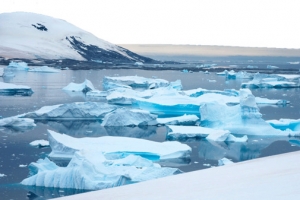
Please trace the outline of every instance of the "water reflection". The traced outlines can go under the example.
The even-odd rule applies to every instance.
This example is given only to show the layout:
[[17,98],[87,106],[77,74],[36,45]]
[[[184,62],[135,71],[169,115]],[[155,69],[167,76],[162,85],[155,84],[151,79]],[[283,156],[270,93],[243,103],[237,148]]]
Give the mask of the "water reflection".
[[17,127],[17,126],[15,127],[0,127],[0,134],[6,134],[15,135],[22,134],[29,131],[34,129],[36,127],[25,127],[27,126],[21,127]]

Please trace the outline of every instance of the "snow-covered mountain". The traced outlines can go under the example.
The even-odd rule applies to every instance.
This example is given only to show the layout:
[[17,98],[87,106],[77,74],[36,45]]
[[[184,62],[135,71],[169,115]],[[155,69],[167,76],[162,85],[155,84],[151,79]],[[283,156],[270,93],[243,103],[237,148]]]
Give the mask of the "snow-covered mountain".
[[98,61],[120,63],[137,62],[154,62],[152,59],[138,55],[128,50],[98,38],[92,34],[77,27],[63,20],[39,14],[22,12],[16,12],[12,13],[6,13],[0,14],[0,57],[9,59],[13,58],[28,59],[40,59],[51,60],[68,59],[82,61]]

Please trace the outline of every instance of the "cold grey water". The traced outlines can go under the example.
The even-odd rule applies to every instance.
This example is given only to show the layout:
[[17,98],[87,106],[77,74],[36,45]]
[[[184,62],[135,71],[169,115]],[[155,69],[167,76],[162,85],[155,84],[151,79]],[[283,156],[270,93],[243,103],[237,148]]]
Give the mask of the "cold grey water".
[[[47,199],[79,193],[87,191],[68,189],[36,187],[26,187],[18,184],[28,176],[28,166],[31,162],[35,162],[40,158],[46,158],[52,148],[35,148],[29,145],[31,141],[42,139],[47,140],[47,129],[67,134],[74,137],[99,137],[107,135],[114,136],[135,137],[160,142],[165,141],[167,132],[166,127],[149,127],[142,129],[138,127],[108,128],[102,128],[99,121],[36,121],[37,127],[20,129],[0,127],[0,174],[5,174],[0,180],[0,189],[1,199]],[[36,73],[21,71],[15,71],[15,77],[7,78],[0,77],[0,82],[4,82],[30,86],[34,92],[31,96],[0,96],[0,117],[8,117],[36,110],[44,106],[74,102],[93,101],[106,101],[102,99],[92,99],[87,97],[82,93],[66,92],[61,89],[71,82],[80,83],[87,79],[91,81],[96,89],[102,90],[102,81],[104,76],[141,76],[149,78],[155,77],[172,81],[181,80],[184,90],[200,88],[220,90],[227,89],[240,89],[241,83],[249,80],[237,79],[227,79],[223,76],[219,76],[214,73],[206,74],[202,72],[184,73],[178,70],[167,70],[161,71],[155,70],[121,69],[107,70],[63,70],[59,73]],[[161,166],[176,167],[186,172],[218,166],[218,160],[225,156],[235,162],[299,150],[300,139],[296,138],[284,137],[249,136],[249,140],[245,143],[212,142],[205,140],[192,140],[180,141],[192,147],[191,158],[180,162],[161,162]],[[300,101],[299,88],[277,89],[260,88],[251,90],[255,97],[265,97],[271,99],[284,99],[291,102],[284,106],[270,106],[260,107],[264,120],[285,118],[300,119]],[[58,166],[65,166],[67,162],[55,161]]]

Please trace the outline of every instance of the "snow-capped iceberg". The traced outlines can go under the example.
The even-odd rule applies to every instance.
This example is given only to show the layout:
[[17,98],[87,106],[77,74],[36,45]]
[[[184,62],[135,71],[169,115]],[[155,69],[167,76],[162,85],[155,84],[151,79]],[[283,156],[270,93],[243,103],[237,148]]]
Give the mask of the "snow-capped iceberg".
[[154,179],[181,173],[181,171],[175,168],[160,167],[160,165],[139,156],[129,155],[127,157],[119,159],[107,160],[101,153],[99,154],[83,151],[75,153],[67,167],[60,167],[58,166],[47,158],[38,160],[36,163],[31,163],[29,166],[31,176],[23,180],[20,184],[47,187],[80,189],[91,190],[96,190],[119,186],[125,184],[139,182]]
[[29,96],[33,94],[31,87],[22,85],[16,85],[16,84],[0,82],[0,94],[3,95],[16,95]]
[[107,158],[116,157],[124,157],[130,154],[138,155],[152,160],[159,160],[177,158],[185,157],[189,157],[191,152],[191,148],[187,145],[176,142],[169,142],[169,141],[161,143],[142,139],[122,137],[117,137],[105,136],[97,138],[75,138],[49,130],[48,131],[49,141],[52,151],[48,156],[55,158],[71,158],[74,154],[76,152],[80,150],[85,150],[94,152],[103,153]]
[[77,102],[73,103],[65,104],[61,104],[50,106],[45,106],[38,110],[33,112],[26,113],[20,116],[27,118],[40,119],[55,120],[60,119],[79,120],[88,120],[103,119],[106,114],[111,112],[118,108],[118,106],[106,104],[107,103],[91,102]]
[[85,93],[92,90],[96,90],[95,89],[93,85],[90,81],[86,79],[84,82],[79,84],[75,83],[72,82],[67,85],[66,87],[62,88],[63,90],[75,92],[83,92]]
[[102,124],[104,126],[138,126],[157,125],[157,121],[156,120],[157,116],[152,114],[150,114],[150,112],[144,110],[134,109],[119,108],[112,112],[107,114],[104,118]]
[[61,71],[57,69],[56,69],[46,66],[40,66],[42,67],[37,67],[29,69],[28,71],[30,72],[34,72],[47,73],[57,73]]
[[0,119],[0,128],[1,126],[10,127],[34,127],[37,125],[35,124],[33,119],[25,118],[20,118],[15,116],[13,117],[9,117]]
[[159,124],[174,125],[183,125],[192,126],[196,124],[200,118],[195,115],[184,115],[182,116],[177,117],[161,118],[157,118],[158,125]]
[[275,129],[269,124],[262,119],[254,97],[249,89],[240,89],[240,104],[233,106],[224,105],[217,102],[208,102],[201,105],[200,110],[201,120],[201,124],[206,127],[223,129],[228,130],[232,133],[238,134],[255,135],[272,135],[276,136],[283,135],[293,135],[292,131],[282,131]]
[[114,77],[110,77],[106,76],[103,80],[103,88],[107,90],[108,89],[110,89],[107,85],[112,82],[118,84],[125,85],[137,88],[152,88],[165,87],[169,85],[169,83],[167,80],[161,79],[156,79],[148,78],[137,76],[130,76]]
[[29,69],[28,65],[26,64],[28,63],[22,62],[17,62],[11,61],[7,67],[7,69],[12,70],[28,71]]

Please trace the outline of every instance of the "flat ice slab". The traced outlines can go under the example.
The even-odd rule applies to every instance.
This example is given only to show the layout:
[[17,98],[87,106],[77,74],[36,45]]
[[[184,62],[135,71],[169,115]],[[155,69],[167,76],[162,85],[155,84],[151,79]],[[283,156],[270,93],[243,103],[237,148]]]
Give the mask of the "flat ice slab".
[[300,192],[298,185],[300,178],[300,151],[296,152],[261,158],[233,164],[220,167],[216,167],[163,178],[121,187],[86,193],[59,198],[62,200],[100,199],[103,200],[114,199],[135,200],[170,199],[177,200],[188,199],[192,200],[197,199],[212,199],[217,200],[230,199],[237,200],[241,199],[245,200],[262,199],[282,200],[289,199],[298,199]]
[[47,73],[57,73],[61,71],[57,69],[56,69],[46,66],[40,66],[42,67],[37,67],[29,69],[28,71],[30,72],[34,72]]
[[16,85],[16,84],[0,82],[0,94],[3,95],[16,95],[29,96],[33,94],[31,87],[22,85]]
[[71,158],[76,151],[84,149],[86,150],[93,151],[106,154],[104,156],[122,156],[132,154],[139,155],[148,159],[155,160],[159,160],[176,158],[189,157],[191,152],[191,148],[188,145],[177,142],[157,142],[134,138],[105,136],[97,138],[75,138],[49,130],[48,131],[49,140],[52,151],[48,156],[55,158]]

